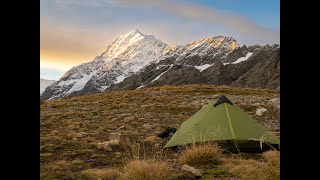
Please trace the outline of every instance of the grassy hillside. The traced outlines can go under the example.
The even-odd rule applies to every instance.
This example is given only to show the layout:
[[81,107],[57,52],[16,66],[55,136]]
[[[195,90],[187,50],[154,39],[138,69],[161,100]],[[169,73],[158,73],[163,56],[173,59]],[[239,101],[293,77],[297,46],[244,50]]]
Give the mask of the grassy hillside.
[[[157,172],[169,173],[170,179],[185,179],[188,175],[181,169],[181,151],[175,152],[168,151],[164,152],[161,148],[167,142],[155,136],[169,126],[178,128],[181,123],[196,112],[204,105],[213,100],[219,95],[224,94],[232,101],[247,112],[275,134],[279,136],[279,110],[268,103],[271,99],[279,97],[279,93],[271,90],[267,90],[205,85],[187,85],[185,86],[166,86],[128,91],[120,91],[96,94],[78,97],[70,97],[60,100],[54,100],[41,103],[40,134],[40,155],[41,179],[108,179],[129,177],[127,173],[137,171],[130,171],[130,167],[143,166],[143,163],[150,163],[161,169]],[[202,166],[203,178],[227,178],[238,177],[245,180],[247,176],[239,174],[235,165],[251,163],[253,167],[267,167],[268,162],[264,162],[262,154],[248,155],[228,155],[222,154],[220,165]],[[111,133],[121,133],[120,144],[112,146],[112,151],[98,149],[98,143],[108,141]],[[261,116],[255,115],[256,109],[263,107],[268,110]],[[160,165],[153,162],[132,162],[136,160],[147,159],[159,160]],[[138,164],[133,166],[130,162]]]

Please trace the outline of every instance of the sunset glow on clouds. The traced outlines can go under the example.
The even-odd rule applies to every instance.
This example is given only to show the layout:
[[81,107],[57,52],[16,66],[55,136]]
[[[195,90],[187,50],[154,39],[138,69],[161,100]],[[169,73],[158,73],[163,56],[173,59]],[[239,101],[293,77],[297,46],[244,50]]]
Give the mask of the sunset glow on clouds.
[[40,19],[40,51],[41,77],[49,79],[59,79],[67,70],[76,65],[86,62],[92,61],[95,57],[103,52],[110,43],[121,35],[127,33],[133,29],[138,29],[143,33],[148,34],[152,34],[157,38],[171,45],[182,44],[213,35],[222,35],[234,37],[240,45],[262,44],[270,44],[279,43],[280,39],[280,4],[279,0],[264,0],[258,1],[240,0],[151,0],[41,0]]

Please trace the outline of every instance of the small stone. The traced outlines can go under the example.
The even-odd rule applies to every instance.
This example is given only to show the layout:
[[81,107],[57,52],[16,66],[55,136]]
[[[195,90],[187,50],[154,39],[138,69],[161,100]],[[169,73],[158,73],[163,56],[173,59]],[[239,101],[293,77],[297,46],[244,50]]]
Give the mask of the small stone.
[[265,108],[259,108],[257,109],[255,114],[258,116],[262,116],[265,111],[266,113],[267,109]]
[[98,149],[100,149],[108,151],[112,151],[112,149],[109,145],[109,141],[105,141],[107,142],[99,143],[98,144]]
[[76,137],[79,138],[81,138],[87,136],[89,134],[86,132],[79,132]]
[[193,167],[189,166],[186,164],[182,166],[181,169],[182,170],[186,171],[191,173],[197,177],[202,176],[201,172]]
[[124,129],[126,127],[124,125],[116,129],[117,130]]
[[111,122],[113,122],[117,120],[117,118],[113,118],[112,120],[111,118]]
[[124,120],[124,122],[128,123],[129,122],[134,120],[136,118],[133,116],[129,116],[131,117],[126,117]]
[[219,95],[215,95],[211,96],[211,99],[217,99],[221,96]]
[[270,105],[279,110],[280,110],[280,98],[278,97],[276,98],[272,98],[274,99],[269,100],[268,105]]
[[250,105],[254,106],[261,106],[261,103],[257,102]]
[[144,124],[143,127],[147,129],[149,129],[153,127],[153,126],[148,124]]
[[119,140],[111,140],[106,142],[109,142],[109,145],[119,145]]

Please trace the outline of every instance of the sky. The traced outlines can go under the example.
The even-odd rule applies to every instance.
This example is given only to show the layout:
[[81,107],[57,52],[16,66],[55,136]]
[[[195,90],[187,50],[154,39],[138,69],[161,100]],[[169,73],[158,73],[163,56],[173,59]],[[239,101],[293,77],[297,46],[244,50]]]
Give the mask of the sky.
[[269,44],[280,43],[280,0],[261,0],[257,1],[249,0],[40,0],[40,78],[57,80],[68,70],[72,67],[92,60],[106,50],[107,46],[121,35],[125,34],[136,28],[144,34],[152,34],[158,39],[170,45],[175,45],[184,44],[207,37],[222,35],[235,38],[240,45]]

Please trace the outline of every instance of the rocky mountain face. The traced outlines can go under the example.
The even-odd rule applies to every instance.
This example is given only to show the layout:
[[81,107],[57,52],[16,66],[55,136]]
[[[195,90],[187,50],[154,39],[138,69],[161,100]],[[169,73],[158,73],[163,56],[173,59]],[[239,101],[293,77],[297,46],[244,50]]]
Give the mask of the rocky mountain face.
[[276,89],[280,89],[280,49],[279,45],[268,45],[264,46],[256,45],[247,47],[245,46],[240,47],[236,40],[230,37],[220,36],[214,36],[197,41],[184,45],[175,46],[171,47],[157,39],[152,35],[145,35],[137,30],[135,30],[118,38],[108,46],[106,51],[92,61],[72,68],[58,81],[54,83],[40,96],[40,100],[56,99],[71,95],[82,95],[90,93],[128,89],[139,89],[145,87],[159,86],[168,84],[172,85],[189,84],[206,84],[239,86]]
[[[193,58],[182,58],[178,61],[174,59],[162,61],[150,65],[145,68],[144,71],[131,76],[120,83],[112,85],[108,90],[125,89],[132,89],[144,87],[158,86],[167,84],[171,85],[188,84],[204,84],[227,85],[260,88],[279,89],[280,74],[280,50],[278,45],[271,46],[242,47],[230,53],[221,61],[211,58],[206,58],[205,62],[201,61],[204,60],[196,54]],[[237,62],[241,60],[245,61]]]

